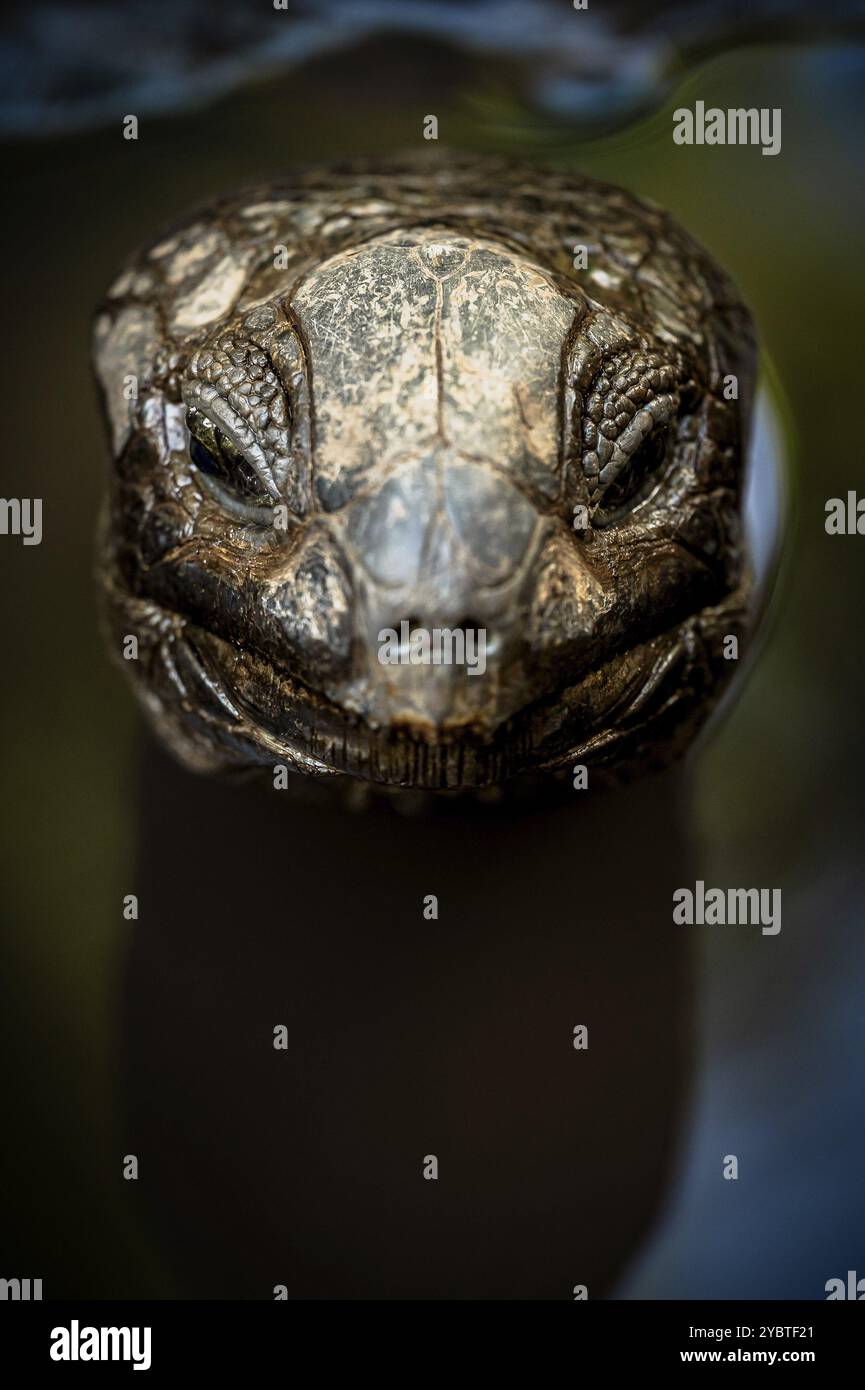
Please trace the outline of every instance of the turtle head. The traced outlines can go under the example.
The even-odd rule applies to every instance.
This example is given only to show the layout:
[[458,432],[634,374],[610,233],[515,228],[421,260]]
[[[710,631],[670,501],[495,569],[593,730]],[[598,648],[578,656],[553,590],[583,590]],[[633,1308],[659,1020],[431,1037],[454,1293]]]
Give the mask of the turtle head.
[[[724,642],[745,630],[748,604],[741,541],[741,454],[753,362],[750,338],[731,348],[712,299],[698,306],[697,288],[662,279],[662,311],[648,312],[636,279],[598,250],[593,282],[525,232],[531,209],[516,194],[512,228],[454,209],[440,193],[414,218],[354,193],[355,217],[324,218],[312,243],[284,230],[304,201],[246,202],[153,248],[118,282],[96,322],[96,358],[117,460],[104,530],[105,595],[115,643],[136,638],[130,670],[161,733],[188,764],[201,768],[285,764],[298,771],[348,773],[385,784],[446,788],[491,785],[515,775],[590,761],[606,766],[661,763],[686,745],[724,683]],[[728,377],[742,388],[725,396]]]

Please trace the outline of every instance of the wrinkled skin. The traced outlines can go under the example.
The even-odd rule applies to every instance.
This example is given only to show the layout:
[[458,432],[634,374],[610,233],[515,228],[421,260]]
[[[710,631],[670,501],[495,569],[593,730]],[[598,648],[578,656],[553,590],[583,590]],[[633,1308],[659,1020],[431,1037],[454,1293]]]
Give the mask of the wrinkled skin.
[[[343,773],[390,786],[468,789],[585,764],[629,770],[658,766],[685,750],[735,667],[722,653],[725,636],[748,634],[750,585],[742,538],[742,467],[756,364],[751,321],[726,276],[665,213],[621,191],[583,178],[475,160],[326,169],[216,204],[138,256],[113,286],[95,321],[95,354],[115,460],[103,528],[101,574],[113,650],[135,634],[139,658],[123,662],[160,734],[188,767],[214,771],[284,763],[299,773]],[[379,633],[400,623],[486,633],[486,670],[474,675],[460,665],[381,665]],[[724,399],[728,376],[738,379],[738,399]],[[587,268],[574,268],[577,245],[587,247]]]

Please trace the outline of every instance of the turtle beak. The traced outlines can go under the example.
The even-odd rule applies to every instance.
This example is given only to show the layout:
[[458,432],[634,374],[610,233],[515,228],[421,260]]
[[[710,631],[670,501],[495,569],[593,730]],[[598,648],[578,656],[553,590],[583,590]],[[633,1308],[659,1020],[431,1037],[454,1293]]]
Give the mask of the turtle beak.
[[505,476],[442,445],[398,469],[373,496],[356,499],[341,523],[341,547],[351,570],[355,600],[355,661],[352,679],[337,697],[375,727],[408,726],[431,737],[450,727],[472,724],[492,730],[510,711],[509,689],[516,699],[515,671],[520,646],[518,596],[529,572],[541,525],[536,509]]

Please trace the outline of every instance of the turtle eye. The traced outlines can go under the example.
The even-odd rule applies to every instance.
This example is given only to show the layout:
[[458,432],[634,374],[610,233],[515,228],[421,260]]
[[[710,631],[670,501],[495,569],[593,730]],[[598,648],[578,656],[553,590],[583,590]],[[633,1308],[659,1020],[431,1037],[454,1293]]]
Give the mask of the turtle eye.
[[670,434],[669,427],[662,425],[654,429],[643,439],[625,467],[601,492],[593,517],[593,524],[597,526],[612,524],[620,520],[637,502],[645,499],[655,485],[667,456]]
[[236,503],[246,508],[259,506],[266,507],[272,505],[272,501],[256,471],[243,454],[220,428],[198,411],[190,409],[187,414],[187,425],[190,435],[189,449],[190,459],[212,493],[224,504]]
[[217,478],[220,474],[220,467],[218,461],[206,446],[197,438],[193,435],[190,440],[190,456],[197,469],[201,472]]
[[659,485],[678,434],[677,422],[682,398],[680,380],[684,374],[681,364],[665,360],[658,351],[629,347],[604,360],[584,399],[577,398],[582,417],[583,468],[588,486],[590,511],[594,527],[618,524]]

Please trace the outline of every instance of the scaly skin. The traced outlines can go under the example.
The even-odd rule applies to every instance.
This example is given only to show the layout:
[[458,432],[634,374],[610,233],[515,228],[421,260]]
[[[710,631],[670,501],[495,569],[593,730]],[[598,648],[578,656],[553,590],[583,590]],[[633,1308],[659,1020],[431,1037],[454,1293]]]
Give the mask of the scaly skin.
[[[757,355],[750,318],[725,274],[663,211],[618,189],[582,177],[460,158],[320,169],[214,204],[137,256],[108,293],[95,324],[95,358],[112,440],[114,467],[102,531],[100,571],[112,648],[137,635],[139,659],[123,663],[161,737],[190,768],[213,771],[285,764],[299,773],[345,774],[388,786],[450,789],[492,786],[521,775],[544,776],[583,762],[615,771],[657,767],[686,749],[736,665],[721,654],[724,636],[748,634],[751,590],[742,536],[742,466]],[[409,618],[427,627],[483,627],[490,643],[486,671],[473,677],[462,667],[384,666],[377,660],[379,631]],[[727,376],[738,378],[738,400],[723,398]],[[574,268],[576,245],[587,247],[587,268]]]

